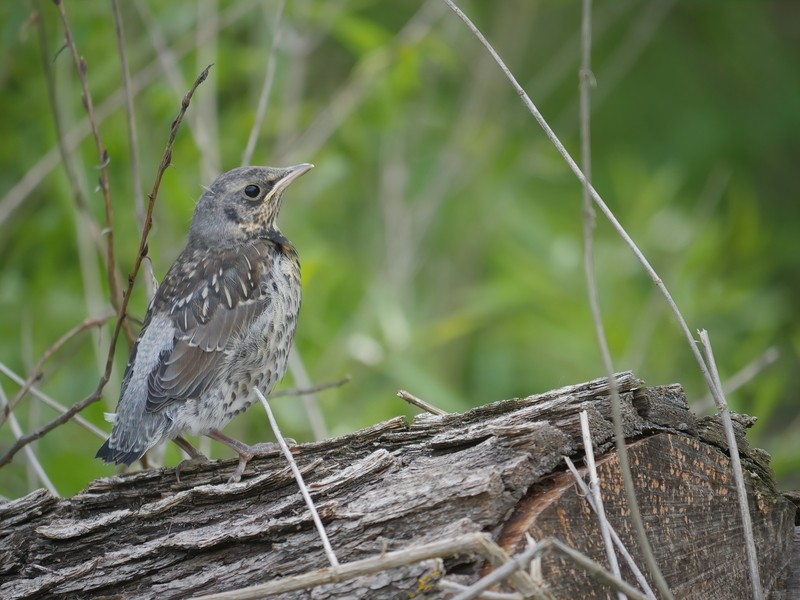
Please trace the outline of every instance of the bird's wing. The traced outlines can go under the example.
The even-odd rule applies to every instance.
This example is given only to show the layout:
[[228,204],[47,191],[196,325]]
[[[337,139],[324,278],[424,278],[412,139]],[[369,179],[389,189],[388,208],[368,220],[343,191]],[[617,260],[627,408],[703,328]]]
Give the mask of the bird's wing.
[[269,300],[267,295],[269,270],[264,268],[264,258],[275,246],[268,240],[259,240],[248,245],[217,251],[187,249],[171,269],[157,292],[153,310],[169,316],[175,329],[174,344],[163,352],[147,380],[148,393],[145,410],[153,413],[178,400],[198,398],[208,391],[213,382],[222,375],[227,350],[234,339],[245,334],[250,325],[266,307]]

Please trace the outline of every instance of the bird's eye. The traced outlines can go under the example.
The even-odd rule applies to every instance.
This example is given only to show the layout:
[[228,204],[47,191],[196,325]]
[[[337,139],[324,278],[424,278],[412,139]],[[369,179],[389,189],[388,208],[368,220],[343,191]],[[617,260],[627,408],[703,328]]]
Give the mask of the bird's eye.
[[244,193],[250,198],[257,198],[260,194],[261,190],[260,190],[259,186],[252,184],[245,186]]

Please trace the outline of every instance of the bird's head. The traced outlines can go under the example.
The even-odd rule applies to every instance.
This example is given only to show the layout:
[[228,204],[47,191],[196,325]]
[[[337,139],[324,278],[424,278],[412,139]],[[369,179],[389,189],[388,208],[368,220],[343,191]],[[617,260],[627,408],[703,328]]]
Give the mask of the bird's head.
[[292,182],[311,169],[313,165],[305,163],[286,168],[261,167],[257,166],[240,167],[222,174],[204,192],[196,205],[189,234],[189,244],[202,247],[224,247],[237,245],[271,231],[277,231],[276,221],[281,207],[283,193]]

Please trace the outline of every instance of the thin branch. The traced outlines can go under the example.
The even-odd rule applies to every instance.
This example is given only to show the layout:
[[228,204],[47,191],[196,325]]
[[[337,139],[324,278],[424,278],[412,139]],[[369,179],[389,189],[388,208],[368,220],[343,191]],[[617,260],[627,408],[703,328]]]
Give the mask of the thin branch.
[[[606,516],[595,462],[593,444],[588,419],[588,414],[586,410],[580,412],[580,420],[585,456],[585,460],[589,473],[589,486],[597,512],[598,522],[610,568],[614,576],[621,579],[621,574],[610,533],[610,525]],[[624,596],[618,591],[618,600],[625,600]],[[592,0],[584,0],[589,3]]]
[[[59,163],[59,152],[57,147],[52,147],[0,198],[0,224],[4,223]],[[202,24],[196,39],[182,39],[182,43],[173,51],[176,58],[180,58],[195,50],[197,42],[203,42],[216,34],[217,30],[222,30],[250,14],[261,3],[243,0],[232,4],[221,15],[219,21],[212,26]],[[155,80],[163,76],[159,60],[155,59],[135,74],[131,81],[134,97]],[[101,123],[124,104],[124,92],[120,87],[96,108],[96,120]],[[85,118],[64,135],[64,144],[69,151],[74,150],[90,132],[89,120]]]
[[[84,296],[88,314],[96,314],[104,310],[108,304],[108,298],[103,288],[94,252],[100,257],[104,267],[103,272],[108,271],[106,244],[102,228],[89,207],[82,179],[78,175],[76,164],[81,153],[74,152],[69,143],[69,135],[65,130],[56,89],[56,83],[52,64],[54,59],[50,52],[44,19],[38,17],[36,21],[43,72],[57,140],[57,149],[73,195],[75,211],[75,240],[78,252],[78,261],[83,280]],[[92,345],[98,371],[101,371],[105,355],[105,351],[99,335],[92,338]],[[119,265],[112,265],[115,280],[121,280]],[[84,119],[87,136],[89,132],[88,117]],[[39,13],[40,2],[35,2],[34,6]],[[89,237],[85,236],[88,229]]]
[[196,89],[207,78],[210,64],[197,78],[182,100],[180,111],[172,123],[167,144],[161,160],[149,198],[145,221],[137,254],[132,270],[128,278],[128,285],[122,300],[115,327],[111,338],[105,370],[95,390],[88,396],[71,407],[66,412],[30,433],[18,439],[0,458],[0,467],[7,465],[18,451],[33,441],[40,438],[53,429],[67,422],[76,414],[102,397],[102,392],[111,375],[116,345],[119,338],[134,284],[142,262],[147,252],[147,239],[152,223],[152,214],[163,174],[171,163],[172,149],[178,130]]
[[313,122],[301,136],[292,140],[289,144],[295,151],[304,155],[312,155],[318,151],[346,118],[356,110],[379,79],[382,72],[395,64],[395,56],[399,49],[407,47],[414,47],[427,35],[441,15],[437,7],[437,3],[429,1],[422,5],[400,30],[391,43],[369,53],[357,64],[347,82],[343,84],[327,104],[326,110],[320,112]]
[[753,600],[763,600],[764,594],[761,584],[759,571],[758,556],[755,544],[747,494],[739,452],[729,408],[723,392],[709,336],[706,330],[699,331],[700,341],[710,368],[717,392],[715,398],[724,429],[738,498],[741,517]]
[[[60,14],[64,28],[65,42],[71,53],[78,75],[82,90],[82,101],[86,111],[99,159],[99,167],[100,171],[99,186],[103,195],[106,223],[104,234],[106,238],[106,267],[111,303],[118,315],[123,314],[120,286],[114,270],[115,263],[114,250],[113,215],[110,196],[108,166],[110,158],[101,138],[94,112],[94,108],[87,77],[87,65],[84,59],[79,54],[72,33],[62,0],[54,0]],[[135,337],[131,328],[126,325],[125,330],[129,345],[133,344]]]
[[265,583],[225,592],[195,597],[195,600],[254,600],[277,594],[316,587],[322,585],[350,580],[357,577],[401,567],[432,559],[452,556],[478,554],[485,556],[487,546],[494,544],[487,534],[471,533],[455,538],[450,538],[397,551],[386,552],[364,559],[341,564],[335,568],[325,568],[302,574],[274,580]]
[[[677,305],[662,280],[638,247],[596,190],[589,183],[588,188],[593,200],[618,234],[630,249],[665,298],[692,350],[694,356],[709,388],[714,391],[715,387],[703,358],[696,346],[691,332]],[[542,128],[550,141],[582,184],[587,186],[588,182],[581,170],[545,120],[543,116],[491,45],[460,9],[453,4],[452,0],[444,0],[469,27],[491,54],[529,111]]]
[[287,396],[300,396],[330,389],[344,386],[352,380],[352,376],[348,375],[336,381],[322,383],[306,388],[290,388],[276,391],[269,394],[269,399]]
[[291,469],[302,495],[309,510],[322,542],[325,553],[330,563],[332,568],[336,569],[340,564],[331,545],[326,531],[298,467],[283,437],[267,400],[259,388],[255,388],[256,394],[260,400],[267,414],[272,429],[278,443]]
[[[65,131],[57,96],[55,79],[52,66],[53,58],[50,51],[43,18],[38,18],[36,22],[43,72],[57,140],[57,153],[53,156],[60,156],[70,186],[80,219],[76,223],[77,228],[88,228],[91,239],[94,244],[106,270],[110,267],[107,262],[106,243],[101,227],[97,222],[89,207],[75,164],[75,154],[67,141],[69,137]],[[85,257],[85,253],[81,251],[81,258],[82,264]],[[78,239],[79,251],[83,239]],[[39,11],[39,2],[33,4]],[[112,265],[116,272],[118,265]],[[54,166],[59,164],[56,158]],[[96,267],[92,259],[92,268]],[[87,134],[89,128],[87,119]],[[101,302],[105,304],[104,297]],[[90,312],[94,312],[90,306]]]
[[[68,408],[43,392],[35,386],[31,386],[29,390],[33,396],[48,406],[60,413],[66,412]],[[108,437],[108,433],[99,428],[79,415],[73,417],[74,422],[101,439],[104,440]],[[0,372],[19,385],[25,385],[25,379],[16,373],[0,361]]]
[[548,539],[541,542],[543,544],[548,544],[551,548],[544,548],[546,550],[560,554],[582,568],[597,580],[625,594],[631,600],[648,600],[646,596],[629,584],[614,578],[612,574],[591,559],[557,539]]
[[[684,335],[710,389],[715,393],[715,387],[707,366],[695,344],[690,330],[677,305],[663,282],[644,255],[588,180],[551,128],[535,105],[488,41],[461,10],[450,0],[444,0],[476,36],[490,53],[530,112],[576,176],[588,191],[593,200],[628,246],[666,299]],[[642,534],[644,530],[633,490],[628,487],[627,478],[623,478],[633,521],[648,568],[655,579],[659,592],[666,598],[673,598],[656,562],[651,549]],[[629,469],[626,450],[619,434],[619,403],[615,401],[611,403],[615,427],[615,435],[622,473]]]
[[[583,187],[582,203],[584,254],[584,268],[587,285],[587,293],[596,337],[609,387],[612,404],[612,414],[617,452],[620,457],[620,468],[637,535],[646,555],[652,551],[642,523],[631,472],[628,464],[619,393],[614,375],[614,367],[603,324],[594,267],[594,239],[593,234],[596,218],[589,191],[591,176],[591,89],[595,83],[591,69],[592,27],[592,0],[583,0],[581,28],[581,43],[582,55],[580,71],[580,123],[581,157],[585,183]],[[583,410],[580,415],[586,462],[590,475],[590,486],[598,512],[598,523],[611,570],[615,576],[620,577],[619,566],[610,537],[608,524],[605,514],[594,459],[593,447],[588,425],[588,414]],[[622,594],[618,591],[618,600],[624,600]],[[656,565],[654,557],[651,562]]]
[[436,415],[445,415],[449,413],[413,395],[405,390],[398,390],[396,395],[407,402],[429,413]]
[[[52,483],[31,447],[27,446],[25,449],[25,453],[37,477],[42,484],[53,496],[60,497],[60,495]],[[9,422],[13,434],[16,439],[22,438],[22,430],[14,414],[10,414],[10,418]],[[8,406],[7,397],[1,385],[0,387],[0,405],[2,405],[4,411],[8,411]]]
[[[145,217],[144,194],[141,179],[141,172],[139,160],[139,147],[130,71],[128,62],[122,18],[118,0],[112,0],[112,5],[118,51],[121,66],[127,131],[129,144],[129,153],[133,191],[135,212],[140,231],[143,227]],[[148,261],[145,265],[146,276],[144,281],[148,299],[153,298],[154,292],[152,264]]]
[[[778,349],[774,346],[768,348],[760,355],[751,361],[731,377],[723,383],[722,390],[724,395],[729,395],[744,386],[757,376],[768,367],[778,360],[780,353]],[[693,403],[696,411],[704,411],[714,406],[714,397],[709,393],[702,398]]]
[[[316,440],[328,439],[329,432],[315,395],[312,393],[301,394],[302,403],[309,420],[313,434]],[[289,352],[288,366],[294,380],[300,387],[313,390],[314,387],[297,349],[293,346]]]
[[[177,98],[186,87],[184,79],[179,66],[177,53],[171,48],[160,24],[151,11],[148,3],[144,2],[129,3],[137,11],[147,33],[156,54],[161,73],[166,76],[166,81],[171,87]],[[218,158],[208,159],[208,152],[216,152],[203,122],[196,119],[189,119],[186,124],[189,131],[201,156],[201,162],[204,168],[212,161],[218,162]],[[218,29],[214,22],[209,28],[203,29],[198,28],[195,34],[196,38],[190,50],[197,52],[207,44],[215,45]],[[206,177],[207,173],[202,173],[202,177]],[[211,181],[200,181],[205,184]],[[253,10],[252,6],[249,12]]]
[[281,21],[285,5],[285,0],[280,0],[276,12],[265,76],[260,95],[257,107],[253,126],[251,129],[246,146],[241,159],[241,165],[245,166],[250,164],[268,105],[269,98],[273,82],[275,70],[277,50],[281,35]]
[[44,364],[69,341],[84,331],[91,328],[101,326],[110,319],[113,316],[94,317],[88,318],[71,329],[48,348],[44,352],[32,369],[30,374],[20,389],[9,403],[4,406],[0,419],[0,428],[16,406],[27,393],[33,385],[39,381],[42,377]]
[[[603,104],[607,98],[612,97],[614,92],[645,51],[647,47],[655,38],[655,33],[663,20],[672,8],[676,0],[658,0],[644,3],[634,3],[631,7],[622,2],[614,3],[620,5],[622,14],[629,19],[641,6],[641,11],[630,25],[626,27],[624,36],[615,36],[616,47],[608,55],[596,78],[604,83],[593,96],[593,104],[595,109]],[[566,103],[563,108],[551,121],[557,124],[564,123],[569,130],[574,121],[575,103]]]
[[[518,572],[527,572],[528,566],[541,552],[543,547],[539,544],[535,543],[531,543],[526,550],[518,554],[514,558],[509,557],[503,563],[488,574],[464,589],[461,593],[456,596],[453,600],[472,600],[479,597],[490,588]],[[540,598],[540,593],[535,595]]]
[[[479,600],[526,600],[520,593],[510,593],[485,591],[476,597]],[[446,580],[440,580],[437,585],[445,591],[462,592],[469,587],[458,583]]]
[[[609,533],[617,549],[625,560],[627,565],[634,574],[637,581],[649,600],[656,600],[656,597],[643,573],[636,563],[612,525],[608,522]],[[599,516],[600,514],[594,502],[594,498],[588,486],[575,466],[569,457],[564,456],[565,462],[572,473],[583,497],[586,499],[594,513]]]
[[632,600],[648,600],[641,592],[625,582],[619,579],[600,565],[581,553],[556,539],[548,538],[532,545],[505,564],[497,568],[470,586],[462,593],[453,598],[453,600],[470,600],[477,597],[481,593],[507,578],[515,571],[527,569],[529,563],[535,558],[546,553],[558,553],[586,571],[594,578],[625,594]]

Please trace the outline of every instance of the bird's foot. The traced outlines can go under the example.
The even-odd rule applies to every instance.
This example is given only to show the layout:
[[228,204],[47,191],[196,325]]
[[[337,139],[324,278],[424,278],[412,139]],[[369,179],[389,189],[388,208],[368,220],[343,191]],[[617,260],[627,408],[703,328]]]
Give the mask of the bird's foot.
[[[280,452],[279,444],[271,442],[249,445],[232,438],[216,430],[212,430],[207,435],[236,451],[240,458],[239,462],[236,469],[227,482],[232,483],[239,482],[243,474],[249,461],[256,456],[260,456]],[[286,440],[290,443],[295,443],[294,440]]]
[[183,470],[189,468],[202,464],[209,462],[209,460],[204,454],[198,454],[182,461],[176,466],[176,478],[178,483],[180,483],[180,475]]
[[190,458],[184,460],[176,466],[176,479],[180,484],[180,474],[183,469],[203,463],[208,462],[208,458],[193,446],[184,438],[180,436],[176,436],[173,440],[174,443],[179,446],[182,450],[188,454]]
[[235,483],[239,481],[244,473],[246,467],[250,460],[257,456],[262,456],[270,454],[275,454],[280,452],[279,444],[272,442],[267,443],[260,443],[249,445],[241,443],[234,448],[238,453],[240,458],[236,469],[229,479],[227,483]]

